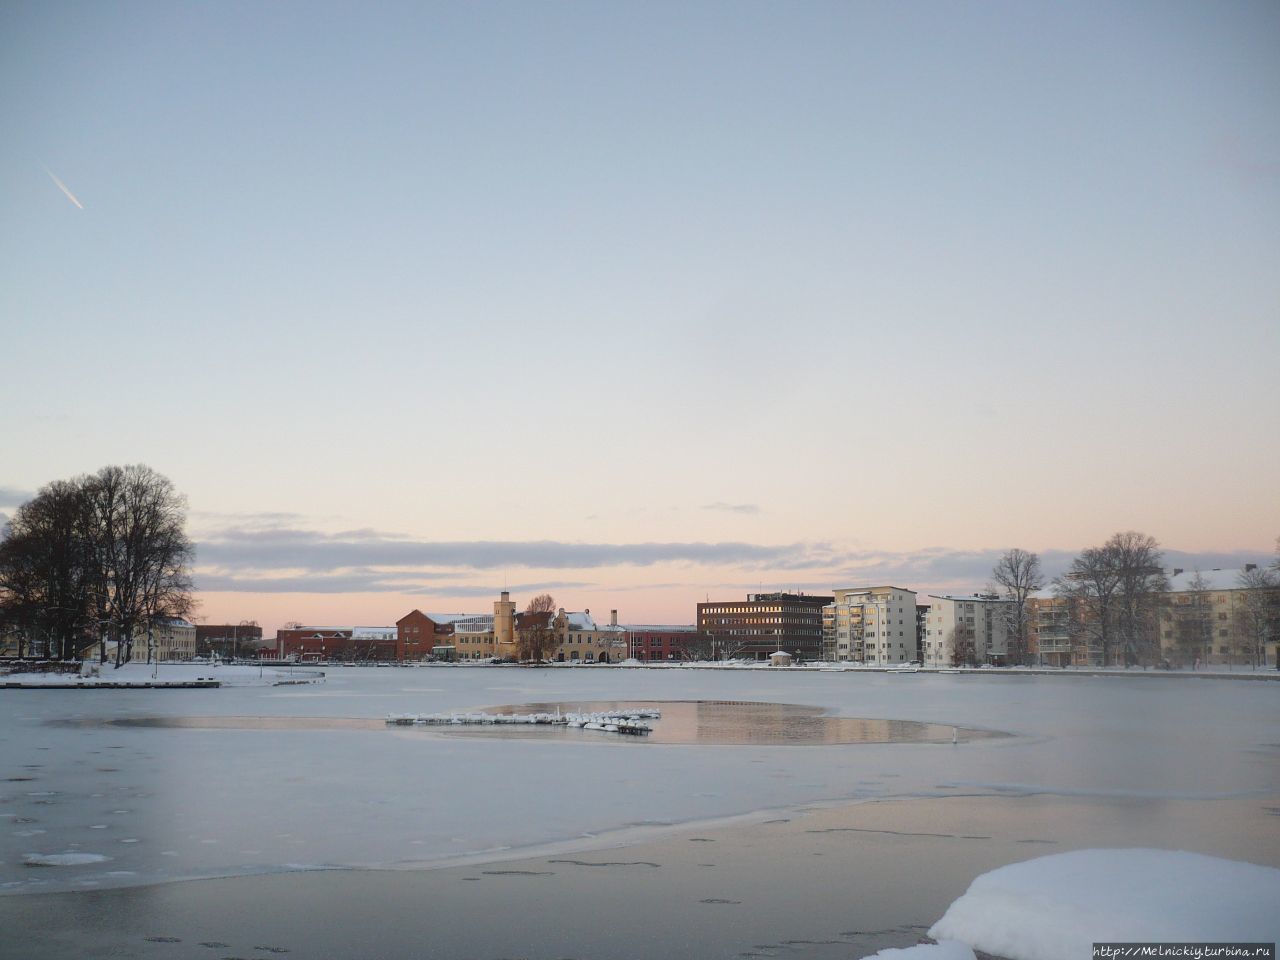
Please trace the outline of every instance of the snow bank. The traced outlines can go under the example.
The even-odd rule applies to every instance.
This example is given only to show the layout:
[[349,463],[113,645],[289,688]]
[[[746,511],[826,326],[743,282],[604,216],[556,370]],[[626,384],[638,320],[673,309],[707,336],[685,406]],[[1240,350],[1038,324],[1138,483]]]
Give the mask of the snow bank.
[[1280,869],[1183,852],[1148,849],[1079,850],[1009,865],[979,876],[928,933],[932,938],[961,940],[974,948],[1014,960],[1088,960],[1094,942],[1271,942],[1280,940]]
[[934,944],[922,944],[905,948],[888,948],[866,958],[865,960],[926,960],[976,960],[973,950],[965,944],[954,940],[945,940]]
[[127,663],[117,669],[112,665],[86,661],[81,667],[81,674],[45,672],[13,673],[0,676],[0,682],[25,686],[79,686],[112,685],[142,686],[216,681],[222,686],[266,686],[323,679],[320,671],[290,671],[242,664],[192,663]]

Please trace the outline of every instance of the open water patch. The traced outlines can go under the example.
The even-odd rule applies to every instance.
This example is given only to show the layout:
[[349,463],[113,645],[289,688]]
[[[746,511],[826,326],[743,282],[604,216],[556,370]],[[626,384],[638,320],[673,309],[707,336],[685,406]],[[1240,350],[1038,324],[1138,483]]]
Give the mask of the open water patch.
[[[474,708],[486,714],[625,713],[629,711],[658,711],[661,716],[644,721],[653,729],[644,737],[612,737],[597,731],[554,725],[438,725],[422,728],[388,726],[384,718],[221,716],[155,716],[63,719],[52,722],[61,726],[103,726],[149,728],[299,731],[348,730],[394,730],[400,736],[436,736],[551,740],[567,742],[809,746],[908,743],[961,743],[1010,736],[1002,732],[917,721],[837,716],[822,707],[799,704],[727,700],[596,700],[511,704]],[[457,710],[460,718],[473,710]]]
[[509,739],[550,739],[594,740],[599,742],[728,745],[828,745],[965,742],[1005,736],[1009,734],[927,722],[834,716],[824,708],[808,705],[750,701],[710,700],[671,701],[665,700],[604,700],[576,702],[543,702],[485,707],[482,711],[489,714],[624,713],[631,711],[657,711],[661,716],[646,720],[653,730],[644,738],[608,738],[593,731],[552,726],[444,726],[432,728],[449,736],[497,737]]

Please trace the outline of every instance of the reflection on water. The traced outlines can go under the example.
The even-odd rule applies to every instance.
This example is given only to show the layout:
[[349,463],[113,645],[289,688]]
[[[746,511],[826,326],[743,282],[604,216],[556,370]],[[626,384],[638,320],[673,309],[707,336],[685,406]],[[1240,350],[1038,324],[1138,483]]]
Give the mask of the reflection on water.
[[654,731],[645,737],[621,737],[595,731],[557,726],[482,726],[432,727],[426,730],[400,727],[388,728],[383,720],[372,718],[260,717],[248,716],[202,717],[140,717],[60,721],[58,725],[81,725],[195,729],[328,730],[392,730],[402,736],[429,736],[438,735],[516,739],[554,739],[589,742],[742,745],[823,745],[858,744],[963,742],[1001,736],[1006,734],[924,722],[831,716],[821,708],[796,704],[718,700],[680,701],[634,700],[602,700],[577,702],[543,702],[483,707],[485,713],[625,712],[632,709],[659,710],[662,718],[647,721]]
[[823,709],[807,705],[722,700],[672,701],[606,700],[582,702],[533,703],[484,708],[489,713],[622,712],[632,709],[660,710],[661,719],[648,720],[654,731],[644,738],[605,737],[596,731],[538,727],[485,727],[445,728],[445,732],[457,736],[545,737],[566,734],[575,735],[575,739],[606,739],[611,741],[680,744],[818,745],[917,742],[950,742],[954,736],[961,742],[1003,734],[911,721],[839,717],[828,715]]

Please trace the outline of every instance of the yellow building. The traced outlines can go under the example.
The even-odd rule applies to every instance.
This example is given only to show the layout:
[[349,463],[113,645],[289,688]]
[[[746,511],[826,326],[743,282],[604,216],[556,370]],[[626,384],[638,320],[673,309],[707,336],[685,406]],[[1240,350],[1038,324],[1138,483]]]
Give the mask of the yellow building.
[[552,623],[557,642],[549,657],[556,662],[615,663],[627,658],[628,654],[625,630],[617,623],[617,610],[611,610],[610,624],[601,626],[596,624],[588,608],[581,612],[568,612],[561,607]]
[[147,626],[139,626],[134,632],[133,655],[135,660],[147,660],[148,632],[153,646],[153,659],[160,661],[179,661],[192,659],[196,654],[196,626],[182,618],[166,617],[153,620],[148,630]]
[[1170,590],[1162,595],[1157,614],[1157,626],[1162,656],[1173,665],[1215,664],[1220,665],[1280,665],[1277,643],[1280,638],[1280,588],[1249,591],[1242,582],[1243,576],[1257,568],[1253,564],[1241,569],[1197,571],[1175,570],[1169,581]]

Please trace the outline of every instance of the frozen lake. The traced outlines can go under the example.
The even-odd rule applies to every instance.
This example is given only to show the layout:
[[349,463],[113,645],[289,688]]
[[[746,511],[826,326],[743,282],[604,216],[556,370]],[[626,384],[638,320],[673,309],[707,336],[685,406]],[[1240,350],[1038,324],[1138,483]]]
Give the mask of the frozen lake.
[[[584,668],[440,667],[408,669],[329,669],[323,685],[192,690],[9,690],[0,692],[0,891],[10,896],[163,883],[177,880],[349,867],[393,868],[512,859],[540,849],[582,849],[631,838],[655,838],[685,825],[745,816],[765,821],[783,811],[870,799],[993,795],[1209,800],[1280,794],[1280,683],[1174,677],[1063,677]],[[821,707],[836,717],[922,722],[1013,735],[942,742],[843,743],[796,746],[655,742],[607,735],[518,737],[460,736],[362,723],[302,723],[304,719],[381,721],[388,713],[424,713],[530,703],[582,703],[613,700],[742,701]],[[119,723],[161,717],[184,723]],[[33,856],[59,865],[27,866]]]

